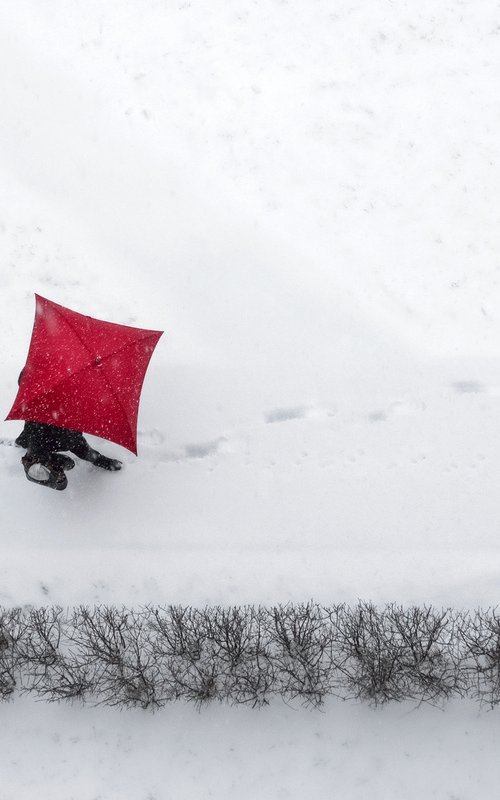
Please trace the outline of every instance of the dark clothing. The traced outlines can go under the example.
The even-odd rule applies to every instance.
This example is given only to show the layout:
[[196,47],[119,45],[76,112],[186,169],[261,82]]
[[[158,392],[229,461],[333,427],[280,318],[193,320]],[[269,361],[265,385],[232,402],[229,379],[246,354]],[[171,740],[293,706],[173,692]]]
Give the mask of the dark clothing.
[[17,444],[26,448],[35,455],[46,455],[53,452],[68,451],[74,452],[78,457],[85,458],[86,453],[90,449],[81,432],[69,430],[43,423],[31,422],[26,422],[22,432],[16,441]]
[[114,470],[120,468],[120,462],[108,458],[91,448],[81,432],[66,429],[48,424],[27,421],[23,430],[16,440],[16,444],[27,449],[28,455],[42,462],[50,459],[50,455],[62,451],[70,451],[78,457],[92,463],[101,468]]

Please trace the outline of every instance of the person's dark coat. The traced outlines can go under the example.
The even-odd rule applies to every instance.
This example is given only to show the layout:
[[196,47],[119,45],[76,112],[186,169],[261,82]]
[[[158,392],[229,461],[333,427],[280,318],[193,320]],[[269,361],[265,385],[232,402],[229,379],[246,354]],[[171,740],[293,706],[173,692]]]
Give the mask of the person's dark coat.
[[16,440],[18,446],[26,448],[27,454],[42,462],[50,458],[51,454],[63,451],[69,451],[82,459],[90,462],[101,468],[114,470],[120,468],[120,462],[102,455],[97,451],[91,448],[81,432],[66,429],[48,424],[28,421],[24,424],[24,429]]

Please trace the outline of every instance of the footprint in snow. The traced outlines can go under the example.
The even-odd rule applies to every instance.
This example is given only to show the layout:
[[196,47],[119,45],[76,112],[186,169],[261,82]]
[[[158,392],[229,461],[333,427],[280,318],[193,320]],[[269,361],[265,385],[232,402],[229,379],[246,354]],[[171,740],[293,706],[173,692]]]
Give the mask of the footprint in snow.
[[387,414],[383,411],[375,411],[371,413],[370,413],[368,417],[369,421],[372,423],[382,422],[387,420]]
[[211,441],[184,444],[182,448],[176,451],[162,449],[156,452],[156,458],[153,463],[179,462],[194,459],[203,459],[218,454],[221,450],[222,446],[227,442],[227,437],[223,436]]
[[452,386],[457,394],[475,394],[484,393],[486,389],[484,385],[477,381],[471,380],[466,380],[453,383]]
[[374,411],[368,415],[368,420],[373,423],[382,422],[387,421],[390,417],[397,416],[414,416],[426,410],[426,404],[420,400],[397,400],[390,404],[387,409],[379,409]]
[[298,419],[302,419],[307,415],[308,408],[304,406],[298,406],[300,407],[278,408],[270,411],[265,414],[265,419],[266,423],[273,423],[289,421]]
[[138,430],[138,440],[141,445],[148,446],[156,447],[161,445],[165,442],[165,437],[163,433],[157,429],[154,428],[149,430]]
[[214,455],[219,452],[222,443],[226,441],[226,437],[220,437],[211,441],[200,443],[188,444],[184,446],[185,458],[205,458],[209,456]]

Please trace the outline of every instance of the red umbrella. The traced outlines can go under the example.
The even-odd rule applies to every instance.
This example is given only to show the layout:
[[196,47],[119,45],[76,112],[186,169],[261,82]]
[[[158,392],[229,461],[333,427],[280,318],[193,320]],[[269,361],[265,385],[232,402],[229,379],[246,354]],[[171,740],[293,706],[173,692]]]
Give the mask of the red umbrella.
[[146,370],[155,347],[162,333],[103,321],[75,312],[36,294],[36,310],[33,331],[26,364],[15,402],[6,419],[40,422],[89,433],[112,441],[137,454],[137,419],[140,396]]

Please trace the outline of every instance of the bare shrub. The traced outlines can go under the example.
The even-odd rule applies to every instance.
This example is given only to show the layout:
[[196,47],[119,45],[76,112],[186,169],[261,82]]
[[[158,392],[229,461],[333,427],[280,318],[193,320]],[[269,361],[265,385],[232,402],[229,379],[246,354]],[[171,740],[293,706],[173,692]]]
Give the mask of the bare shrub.
[[0,700],[6,700],[11,696],[18,685],[19,677],[17,665],[16,646],[22,631],[22,610],[19,608],[10,609],[0,608]]
[[272,657],[278,682],[277,691],[289,699],[299,698],[307,704],[319,706],[323,703],[324,697],[332,692],[332,630],[327,615],[319,605],[310,602],[306,604],[277,606],[268,611],[268,635],[273,644],[272,649]]
[[483,610],[479,609],[473,614],[462,618],[459,630],[459,634],[464,646],[467,671],[471,692],[476,698],[492,707],[500,703],[500,617],[497,608]]
[[74,614],[72,640],[75,645],[79,664],[84,665],[92,676],[94,689],[98,702],[113,706],[139,706],[143,708],[159,706],[157,691],[159,671],[148,635],[143,612],[98,605],[91,609],[81,605]]
[[149,626],[154,635],[151,640],[152,652],[159,668],[160,691],[162,702],[182,698],[193,701],[199,705],[220,696],[218,684],[218,669],[208,653],[204,611],[188,607],[170,606],[166,608],[148,609]]
[[105,606],[81,606],[67,613],[58,607],[0,609],[0,699],[9,699],[17,689],[47,700],[77,699],[121,707],[158,708],[173,700],[184,699],[200,705],[215,700],[260,707],[275,695],[319,707],[328,695],[367,701],[375,705],[402,700],[437,703],[452,697],[471,695],[493,706],[500,702],[500,617],[495,608],[470,614],[424,606],[407,608],[392,603],[380,609],[370,603],[324,607],[311,602],[267,607],[246,606],[197,608],[173,606],[130,609]]
[[378,705],[394,700],[410,699],[422,702],[435,702],[461,693],[459,649],[457,645],[455,618],[450,610],[438,612],[430,607],[412,607],[407,609],[392,604],[380,611],[372,603],[359,603],[356,607],[338,606],[329,613],[334,632],[334,648],[336,664],[346,695]]
[[60,607],[29,608],[22,618],[21,634],[16,643],[16,660],[22,671],[22,692],[31,692],[49,701],[68,699],[79,699],[83,701],[93,687],[90,671],[71,648],[71,636],[72,628]]
[[211,656],[219,669],[222,698],[236,704],[241,703],[257,707],[268,703],[270,696],[275,689],[275,676],[276,670],[272,655],[271,640],[266,622],[267,616],[265,609],[258,607],[247,606],[241,607],[205,609],[204,620],[207,639],[210,646]]

